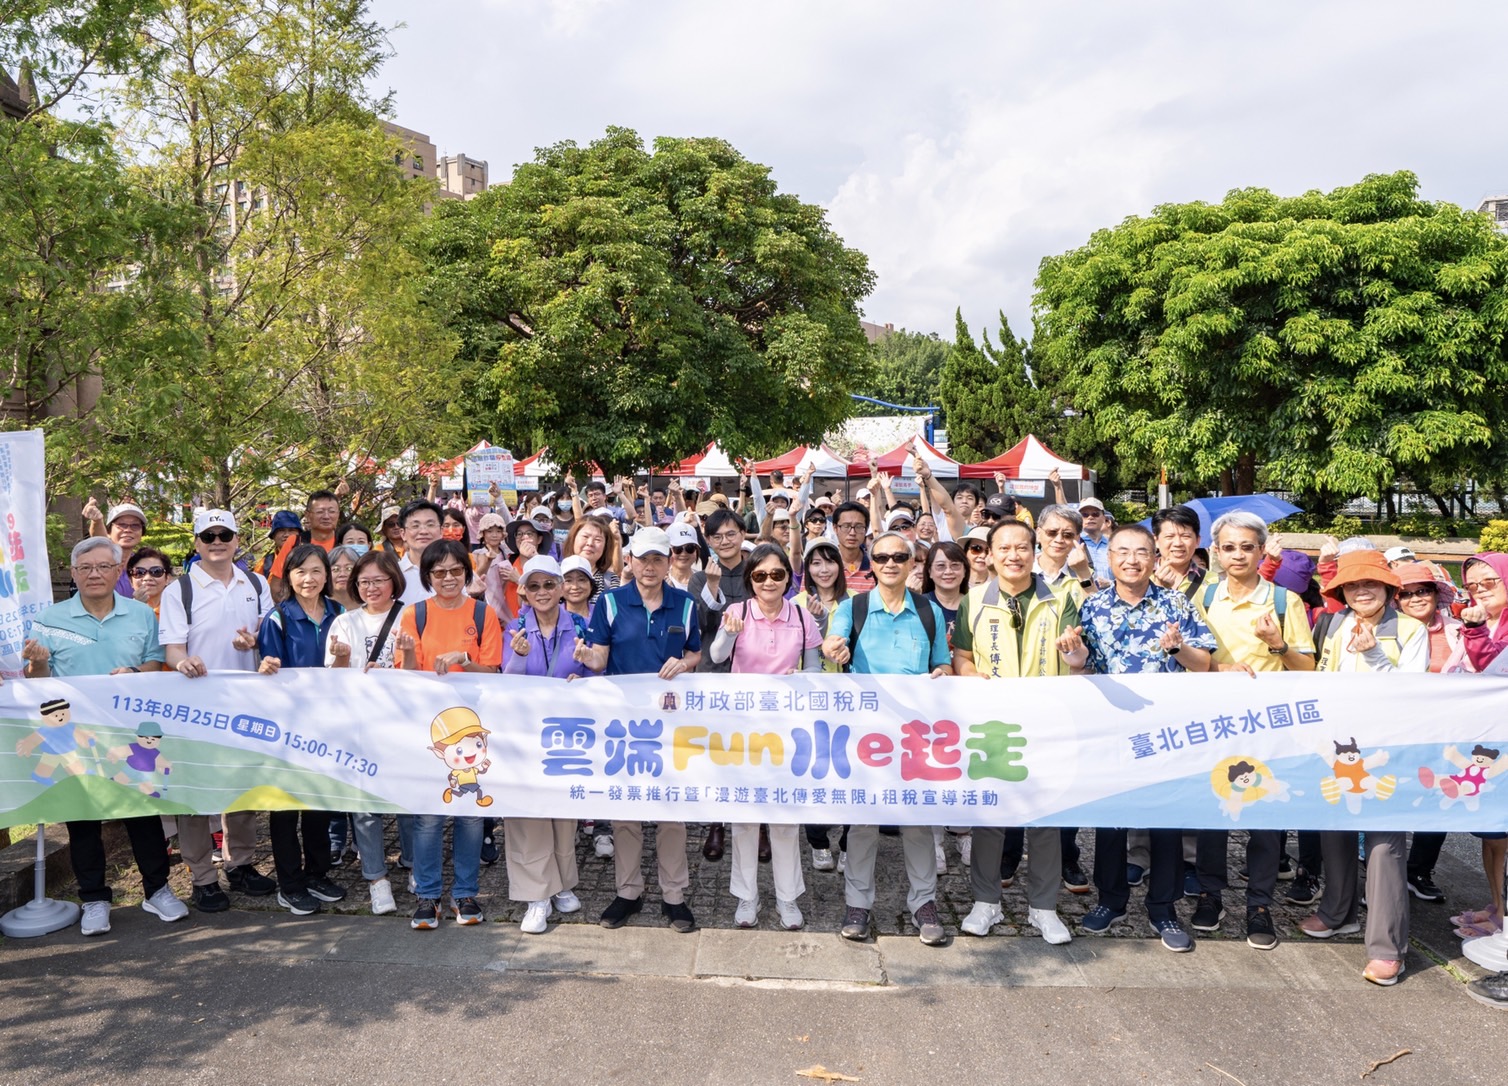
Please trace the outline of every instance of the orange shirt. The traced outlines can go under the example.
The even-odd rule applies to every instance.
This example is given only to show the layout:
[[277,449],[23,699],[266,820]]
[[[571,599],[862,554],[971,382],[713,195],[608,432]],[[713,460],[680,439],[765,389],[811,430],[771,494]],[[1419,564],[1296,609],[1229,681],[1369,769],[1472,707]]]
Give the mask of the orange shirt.
[[[285,567],[287,559],[295,547],[301,543],[300,533],[294,532],[287,537],[276,555],[269,576],[281,578],[285,576]],[[328,540],[324,541],[313,539],[309,541],[325,550],[327,554],[335,548],[335,537],[333,533]]]
[[433,597],[426,602],[426,625],[423,638],[419,638],[416,619],[416,605],[406,606],[399,619],[400,629],[416,639],[416,653],[419,670],[433,671],[436,656],[449,652],[467,652],[475,663],[500,668],[502,659],[502,628],[496,613],[484,605],[484,627],[479,637],[474,625],[475,603],[470,597],[463,597],[462,605],[452,610],[443,609]]

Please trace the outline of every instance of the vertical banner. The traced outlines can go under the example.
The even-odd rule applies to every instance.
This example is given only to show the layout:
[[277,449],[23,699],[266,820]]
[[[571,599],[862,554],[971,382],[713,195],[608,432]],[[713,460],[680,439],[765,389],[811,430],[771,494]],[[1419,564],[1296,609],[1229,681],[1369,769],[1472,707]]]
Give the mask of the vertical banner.
[[517,505],[517,483],[514,458],[509,450],[495,447],[467,454],[464,463],[468,505],[483,507],[491,505],[490,487],[495,483],[502,492],[502,500],[512,507]]
[[44,442],[42,430],[0,432],[0,509],[5,517],[0,529],[0,678],[19,678],[23,664],[20,653],[33,618],[53,602],[51,577],[46,548]]

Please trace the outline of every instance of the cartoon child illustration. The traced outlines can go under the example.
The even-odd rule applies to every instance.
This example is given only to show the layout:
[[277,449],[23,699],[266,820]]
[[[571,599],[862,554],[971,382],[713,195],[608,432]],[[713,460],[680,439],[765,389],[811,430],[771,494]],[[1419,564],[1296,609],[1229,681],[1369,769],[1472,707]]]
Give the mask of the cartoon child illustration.
[[491,767],[487,756],[487,737],[489,733],[482,725],[476,713],[468,707],[451,707],[437,715],[430,726],[432,744],[429,749],[449,767],[448,784],[442,795],[443,802],[450,803],[457,796],[474,794],[479,807],[491,806],[493,799],[482,793],[478,778]]
[[1242,811],[1247,807],[1258,802],[1288,802],[1290,795],[1289,785],[1275,778],[1269,768],[1258,760],[1239,757],[1222,760],[1211,772],[1212,788],[1221,801],[1221,807],[1232,820],[1239,820]]
[[159,785],[157,779],[159,768],[163,779],[171,772],[171,763],[161,754],[160,747],[163,737],[161,727],[154,721],[143,721],[137,726],[137,742],[109,749],[105,755],[110,761],[123,764],[123,769],[112,778],[118,783],[128,786],[134,785],[150,798],[159,798],[166,787],[165,782]]
[[1501,750],[1478,744],[1473,747],[1470,757],[1463,756],[1455,745],[1446,746],[1443,753],[1446,760],[1459,769],[1460,773],[1438,778],[1429,767],[1419,767],[1418,774],[1420,782],[1426,789],[1438,788],[1442,795],[1441,808],[1446,809],[1459,799],[1472,810],[1476,810],[1481,793],[1493,787],[1487,781],[1508,769],[1508,759],[1501,758]]
[[97,741],[93,733],[72,723],[70,703],[63,699],[54,699],[43,703],[38,707],[43,722],[36,730],[17,743],[16,752],[20,757],[27,757],[40,748],[41,754],[32,775],[33,781],[45,785],[55,784],[54,777],[59,770],[66,776],[86,775],[89,770],[80,756],[80,745],[88,745],[92,754]]
[[1389,757],[1388,751],[1377,751],[1364,757],[1353,735],[1346,744],[1333,741],[1334,753],[1321,749],[1319,755],[1330,762],[1333,776],[1321,780],[1321,792],[1328,803],[1337,804],[1344,797],[1347,808],[1353,814],[1360,812],[1363,799],[1371,798],[1385,800],[1391,796],[1396,787],[1396,777],[1390,775],[1375,777],[1373,771],[1387,764]]

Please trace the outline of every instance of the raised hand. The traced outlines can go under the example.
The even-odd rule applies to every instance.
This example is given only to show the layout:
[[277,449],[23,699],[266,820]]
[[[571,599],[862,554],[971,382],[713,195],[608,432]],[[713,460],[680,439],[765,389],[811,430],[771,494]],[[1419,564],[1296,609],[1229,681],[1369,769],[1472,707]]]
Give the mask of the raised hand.
[[250,651],[256,647],[256,634],[248,628],[244,626],[238,629],[232,643],[233,648],[239,651]]
[[328,645],[331,654],[333,667],[348,667],[352,652],[351,645],[341,641],[337,635],[331,634]]
[[1176,622],[1168,622],[1158,641],[1163,650],[1168,653],[1174,653],[1183,646],[1184,642],[1181,629]]
[[95,498],[91,496],[83,507],[82,514],[86,521],[93,522],[103,522],[104,518],[104,514],[101,510]]
[[845,665],[850,661],[851,655],[847,639],[834,635],[825,638],[822,645],[822,653],[827,659],[840,666]]
[[744,627],[744,620],[730,610],[724,613],[721,624],[724,631],[732,635],[738,635]]

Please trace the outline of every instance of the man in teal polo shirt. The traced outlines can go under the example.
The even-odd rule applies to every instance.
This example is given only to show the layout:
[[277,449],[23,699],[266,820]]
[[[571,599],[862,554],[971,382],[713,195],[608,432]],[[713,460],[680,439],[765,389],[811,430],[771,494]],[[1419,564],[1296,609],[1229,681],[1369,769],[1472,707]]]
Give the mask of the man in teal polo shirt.
[[[865,596],[843,600],[831,616],[823,646],[824,656],[858,674],[944,675],[953,674],[944,618],[936,604],[907,589],[906,582],[914,561],[913,543],[897,532],[886,532],[874,539],[869,556],[877,586]],[[904,826],[901,834],[909,883],[908,904],[924,945],[942,945],[948,940],[935,903],[936,869],[931,826]],[[875,895],[874,870],[879,835],[877,826],[850,826],[848,833],[845,891],[847,910],[841,935],[854,940],[868,939]],[[850,650],[854,599],[867,599],[867,610],[856,642]],[[920,605],[932,609],[930,631],[917,609]]]
[[[79,590],[75,597],[46,609],[37,616],[23,650],[28,678],[129,674],[163,669],[164,651],[159,643],[157,618],[149,606],[120,595],[114,588],[121,566],[121,548],[107,537],[99,536],[83,539],[72,551],[72,577]],[[69,820],[70,855],[83,907],[80,932],[88,937],[110,931],[109,915],[113,893],[106,880],[106,858],[99,821]],[[167,885],[170,864],[160,817],[148,815],[123,820],[143,882],[144,909],[168,922],[184,919],[189,911]]]

